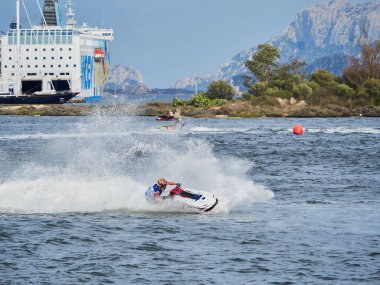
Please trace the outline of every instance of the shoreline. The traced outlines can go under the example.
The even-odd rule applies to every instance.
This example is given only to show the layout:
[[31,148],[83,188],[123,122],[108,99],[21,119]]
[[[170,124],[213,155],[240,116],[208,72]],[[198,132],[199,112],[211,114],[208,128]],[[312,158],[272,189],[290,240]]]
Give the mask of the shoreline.
[[[229,102],[222,106],[204,108],[188,106],[184,107],[180,107],[182,115],[186,117],[203,118],[213,118],[217,119],[224,118],[317,118],[360,117],[380,117],[380,107],[371,106],[351,108],[334,105],[330,105],[325,107],[317,106],[303,106],[291,105],[279,107],[277,106],[253,106],[242,101]],[[166,113],[171,109],[175,109],[170,103],[155,102],[135,107],[131,109],[129,104],[107,105],[83,105],[79,104],[61,105],[0,105],[0,115],[17,116],[89,116],[99,114],[104,114],[112,116],[129,115],[155,117]]]

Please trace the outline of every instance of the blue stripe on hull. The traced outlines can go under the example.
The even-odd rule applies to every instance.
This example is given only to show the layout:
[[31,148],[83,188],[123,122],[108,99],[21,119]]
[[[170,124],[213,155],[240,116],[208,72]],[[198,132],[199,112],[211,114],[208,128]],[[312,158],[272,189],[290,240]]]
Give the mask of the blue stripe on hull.
[[90,97],[84,97],[85,101],[88,102],[97,102],[103,97],[101,96],[92,96]]

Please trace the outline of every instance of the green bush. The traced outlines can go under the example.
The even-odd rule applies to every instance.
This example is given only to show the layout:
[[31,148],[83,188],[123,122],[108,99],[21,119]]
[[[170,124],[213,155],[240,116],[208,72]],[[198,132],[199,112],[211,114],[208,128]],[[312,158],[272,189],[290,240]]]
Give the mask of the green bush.
[[301,83],[301,84],[293,86],[293,91],[292,89],[293,96],[297,99],[305,99],[309,97],[312,94],[313,90],[312,88],[305,83]]
[[243,101],[244,100],[248,101],[252,99],[253,99],[253,95],[250,94],[245,92],[245,93],[242,94]]
[[235,93],[234,89],[231,85],[224,81],[222,80],[218,80],[220,81],[215,81],[210,83],[208,87],[208,89],[206,93],[209,98],[212,99],[221,99],[232,100]]
[[255,96],[261,96],[265,95],[266,90],[267,92],[268,86],[268,82],[258,82],[250,86],[250,88],[249,93]]
[[347,98],[351,98],[354,94],[355,93],[353,89],[345,84],[336,84],[333,88],[335,92],[336,95],[340,97]]
[[173,107],[177,107],[184,106],[188,105],[188,101],[186,101],[186,100],[175,97],[173,100],[172,105]]
[[199,108],[205,108],[215,106],[222,105],[226,103],[226,100],[220,99],[210,99],[207,95],[206,93],[200,93],[196,94],[189,100],[188,101],[176,98],[173,99],[172,107],[187,106],[191,106]]
[[362,86],[369,97],[373,102],[373,104],[377,106],[380,105],[380,80],[378,79],[370,79],[365,82],[364,82]]
[[259,97],[254,97],[256,98],[252,99],[252,103],[253,105],[266,107],[267,106],[275,107],[279,107],[280,105],[278,98],[271,96],[261,96]]
[[292,97],[292,93],[286,90],[278,90],[277,92],[273,94],[273,96],[278,97],[284,99],[290,99]]

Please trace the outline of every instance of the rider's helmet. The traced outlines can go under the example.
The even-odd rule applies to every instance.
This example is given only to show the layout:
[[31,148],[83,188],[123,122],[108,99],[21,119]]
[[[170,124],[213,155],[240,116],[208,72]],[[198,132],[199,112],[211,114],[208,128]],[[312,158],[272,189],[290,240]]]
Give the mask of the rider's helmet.
[[163,188],[167,186],[167,181],[163,178],[159,178],[157,182],[157,185],[161,188]]

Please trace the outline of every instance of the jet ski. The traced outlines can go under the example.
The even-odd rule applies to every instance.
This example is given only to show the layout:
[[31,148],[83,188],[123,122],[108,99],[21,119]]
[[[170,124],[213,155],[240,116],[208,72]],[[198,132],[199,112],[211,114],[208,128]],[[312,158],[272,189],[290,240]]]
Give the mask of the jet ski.
[[218,199],[216,198],[214,194],[204,191],[187,188],[182,188],[180,184],[169,192],[171,194],[161,197],[165,200],[169,199],[174,202],[184,205],[186,207],[194,209],[200,212],[209,212],[215,208],[218,203]]
[[155,119],[158,121],[173,121],[175,120],[174,116],[164,115],[160,115],[162,116],[159,116]]

